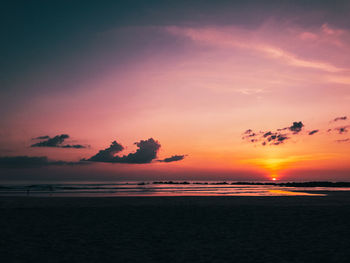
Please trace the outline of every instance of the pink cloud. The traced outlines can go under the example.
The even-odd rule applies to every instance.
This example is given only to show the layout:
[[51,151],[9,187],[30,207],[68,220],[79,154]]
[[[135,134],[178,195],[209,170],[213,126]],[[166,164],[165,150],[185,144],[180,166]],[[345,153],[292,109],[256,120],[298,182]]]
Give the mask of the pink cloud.
[[[297,67],[308,68],[332,73],[345,72],[350,71],[350,67],[345,67],[337,65],[332,61],[327,61],[322,58],[317,58],[316,51],[309,47],[305,47],[306,44],[298,43],[298,38],[302,40],[320,40],[317,49],[322,49],[326,42],[336,44],[337,46],[342,45],[338,37],[344,31],[331,29],[326,25],[322,25],[322,32],[311,32],[305,31],[300,32],[296,29],[281,31],[275,26],[268,25],[255,30],[249,30],[236,27],[216,27],[194,28],[170,27],[166,29],[169,33],[189,38],[195,43],[202,45],[207,45],[219,48],[229,48],[242,49],[259,53],[272,59],[278,60],[282,63]],[[293,45],[300,47],[297,54],[291,51],[296,48]],[[303,51],[303,46],[306,51],[310,48],[309,54],[302,55]],[[312,54],[315,58],[307,58]],[[325,37],[323,31],[328,35]],[[349,45],[346,47],[349,49]]]
[[323,24],[321,27],[323,33],[327,34],[328,35],[336,35],[338,36],[344,33],[344,30],[331,28],[328,24]]
[[303,32],[301,33],[300,33],[299,37],[301,38],[299,39],[306,40],[317,40],[318,38],[319,37],[315,34],[310,32]]

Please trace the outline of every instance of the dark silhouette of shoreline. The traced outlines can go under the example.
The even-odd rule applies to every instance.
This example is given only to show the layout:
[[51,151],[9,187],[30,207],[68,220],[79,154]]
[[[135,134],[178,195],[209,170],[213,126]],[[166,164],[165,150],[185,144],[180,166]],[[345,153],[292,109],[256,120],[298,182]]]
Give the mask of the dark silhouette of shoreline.
[[155,184],[176,184],[180,185],[189,184],[210,185],[267,185],[271,186],[292,187],[350,187],[350,182],[337,182],[321,181],[299,182],[283,182],[279,183],[271,182],[235,182],[229,183],[225,181],[221,182],[192,182],[183,181],[185,182],[163,181],[156,181],[152,183]]

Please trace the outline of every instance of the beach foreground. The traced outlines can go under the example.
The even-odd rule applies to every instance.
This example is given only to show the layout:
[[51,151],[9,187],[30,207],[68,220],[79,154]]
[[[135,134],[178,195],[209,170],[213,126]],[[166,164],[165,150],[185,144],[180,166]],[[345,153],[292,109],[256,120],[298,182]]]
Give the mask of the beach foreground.
[[240,197],[116,197],[112,198],[20,197],[0,197],[0,250],[2,262],[309,262],[348,262],[350,257],[350,196],[348,192],[332,192],[327,196]]

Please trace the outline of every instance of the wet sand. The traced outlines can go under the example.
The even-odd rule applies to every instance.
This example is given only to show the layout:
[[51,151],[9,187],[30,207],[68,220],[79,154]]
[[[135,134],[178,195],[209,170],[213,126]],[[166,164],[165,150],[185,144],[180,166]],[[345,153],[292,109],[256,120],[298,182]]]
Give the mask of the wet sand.
[[239,197],[113,197],[109,198],[21,197],[0,197],[0,248],[1,262],[180,262],[329,262],[350,262],[350,194],[346,192],[332,192],[327,196]]

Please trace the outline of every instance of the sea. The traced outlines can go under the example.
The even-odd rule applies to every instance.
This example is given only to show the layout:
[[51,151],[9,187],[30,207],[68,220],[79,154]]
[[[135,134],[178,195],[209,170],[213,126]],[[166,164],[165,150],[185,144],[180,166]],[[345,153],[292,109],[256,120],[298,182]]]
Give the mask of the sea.
[[183,182],[171,181],[169,182],[74,182],[37,184],[19,183],[10,183],[0,184],[0,196],[39,196],[72,197],[105,197],[128,196],[324,196],[331,191],[350,191],[350,187],[289,187],[277,185],[264,184],[264,181],[259,184],[252,183],[228,182]]

